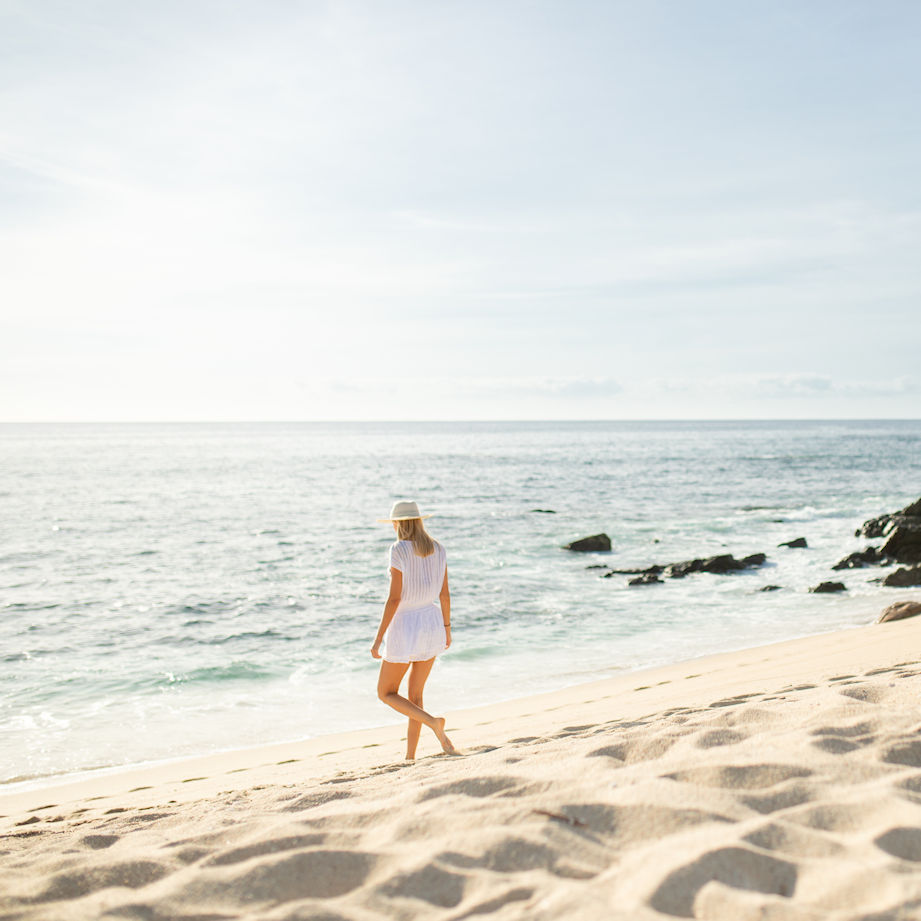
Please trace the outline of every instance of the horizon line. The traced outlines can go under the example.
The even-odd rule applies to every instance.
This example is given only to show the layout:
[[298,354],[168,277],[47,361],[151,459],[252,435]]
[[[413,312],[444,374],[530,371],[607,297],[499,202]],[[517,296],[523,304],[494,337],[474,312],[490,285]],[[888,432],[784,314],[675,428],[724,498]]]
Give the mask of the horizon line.
[[495,418],[355,419],[196,419],[189,420],[175,419],[133,420],[127,419],[31,420],[0,420],[0,425],[6,426],[21,425],[240,425],[363,424],[474,424],[581,423],[728,423],[751,422],[921,422],[921,417],[886,416],[882,417],[846,417],[842,416],[788,417],[706,417],[684,418],[665,417],[625,418]]

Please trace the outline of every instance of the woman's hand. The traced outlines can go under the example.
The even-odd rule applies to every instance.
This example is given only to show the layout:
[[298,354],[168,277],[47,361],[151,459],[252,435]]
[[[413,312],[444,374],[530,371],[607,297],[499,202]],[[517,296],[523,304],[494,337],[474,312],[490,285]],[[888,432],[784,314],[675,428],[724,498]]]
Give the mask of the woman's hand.
[[451,629],[450,625],[446,625],[445,627],[446,643],[445,648],[447,649],[451,644]]
[[379,640],[372,646],[371,653],[372,657],[376,659],[380,659],[381,655],[379,651],[380,645],[381,645]]

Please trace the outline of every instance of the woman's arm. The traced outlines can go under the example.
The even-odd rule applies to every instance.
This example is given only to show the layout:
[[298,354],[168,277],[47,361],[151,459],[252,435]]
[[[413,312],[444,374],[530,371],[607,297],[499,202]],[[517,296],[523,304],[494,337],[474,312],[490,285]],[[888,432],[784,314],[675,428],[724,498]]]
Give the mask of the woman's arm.
[[385,633],[396,611],[401,599],[402,589],[402,573],[399,569],[390,568],[391,580],[389,594],[385,605],[376,639],[372,648],[371,653],[374,658],[381,658],[379,651]]
[[445,627],[446,639],[446,648],[451,645],[451,609],[450,594],[447,569],[446,567],[443,583],[440,594],[440,602],[443,622]]

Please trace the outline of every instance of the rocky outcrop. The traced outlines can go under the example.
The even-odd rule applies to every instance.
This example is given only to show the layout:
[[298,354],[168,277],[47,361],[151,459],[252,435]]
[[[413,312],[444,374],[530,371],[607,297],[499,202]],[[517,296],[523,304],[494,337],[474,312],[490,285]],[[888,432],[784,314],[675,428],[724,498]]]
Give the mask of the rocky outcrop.
[[660,583],[664,582],[656,573],[648,572],[629,580],[628,585],[633,586]]
[[921,498],[899,511],[868,520],[856,531],[854,535],[870,538],[888,538],[881,548],[868,547],[864,550],[853,553],[839,561],[832,569],[839,570],[869,565],[877,565],[895,562],[914,565],[921,564]]
[[885,536],[892,528],[901,523],[905,523],[904,519],[915,520],[921,523],[921,498],[897,512],[883,515],[866,521],[856,533],[856,536],[864,536],[870,538]]
[[882,585],[893,587],[905,587],[921,585],[921,566],[917,566],[910,568],[900,568],[893,572],[888,574],[882,581]]
[[880,552],[898,563],[921,563],[921,498],[899,511],[866,520],[857,531],[857,537],[889,537]]
[[617,570],[612,569],[604,574],[604,578],[609,578],[617,574],[634,575],[638,577],[629,581],[628,585],[643,585],[664,581],[658,576],[663,575],[673,579],[682,578],[690,574],[705,572],[719,574],[727,574],[763,565],[767,558],[764,553],[756,553],[739,560],[730,554],[719,555],[707,558],[702,558],[665,565],[655,564],[644,569]]
[[771,592],[781,590],[781,586],[772,584],[763,586],[759,590],[759,592]]
[[843,583],[839,582],[826,581],[821,583],[813,588],[809,589],[810,593],[830,593],[846,591],[846,587]]
[[779,544],[778,547],[785,547],[793,549],[807,548],[808,545],[805,537],[801,537]]
[[603,578],[609,578],[615,575],[631,575],[660,574],[665,571],[666,567],[661,565],[655,564],[651,566],[643,568],[619,569],[610,569],[604,574]]
[[900,563],[916,564],[921,562],[921,517],[916,522],[909,525],[902,524],[896,525],[890,533],[887,541],[881,549],[880,554]]
[[609,552],[612,546],[610,537],[604,533],[601,533],[576,540],[564,546],[564,549],[576,552]]
[[883,563],[886,559],[880,552],[878,548],[870,546],[861,551],[855,551],[836,563],[832,568],[835,571],[862,567],[870,565],[875,565]]
[[881,623],[903,619],[921,614],[921,602],[911,601],[901,601],[888,606],[879,616],[876,623]]
[[720,574],[742,570],[762,565],[766,560],[766,555],[761,553],[751,555],[739,560],[730,554],[725,554],[703,559],[697,559],[669,565],[665,570],[666,575],[671,578],[682,578],[691,573],[706,572]]

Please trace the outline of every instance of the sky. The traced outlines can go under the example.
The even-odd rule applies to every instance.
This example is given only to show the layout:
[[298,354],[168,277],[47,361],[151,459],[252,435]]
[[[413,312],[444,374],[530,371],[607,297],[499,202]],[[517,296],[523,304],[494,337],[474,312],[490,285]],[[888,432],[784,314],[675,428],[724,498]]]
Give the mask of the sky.
[[137,0],[0,0],[0,421],[870,418],[919,418],[921,403],[921,3],[825,0],[316,0]]

